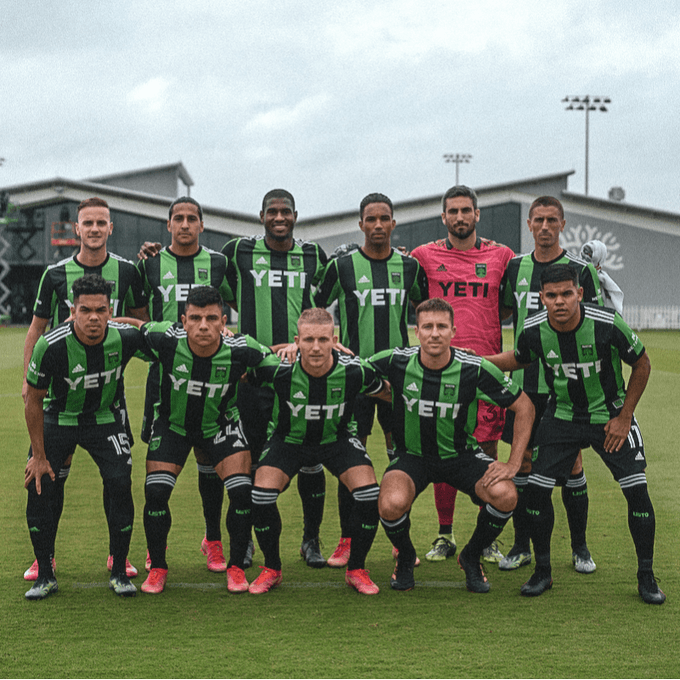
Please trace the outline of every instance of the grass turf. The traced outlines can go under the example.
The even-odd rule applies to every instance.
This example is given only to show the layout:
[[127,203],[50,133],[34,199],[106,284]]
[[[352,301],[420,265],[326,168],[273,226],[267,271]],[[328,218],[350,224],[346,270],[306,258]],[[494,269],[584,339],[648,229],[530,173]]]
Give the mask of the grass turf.
[[[23,595],[30,585],[20,577],[33,558],[25,521],[24,463],[28,442],[20,396],[24,329],[0,329],[0,435],[4,448],[0,460],[2,541],[0,545],[0,673],[1,677],[676,677],[678,665],[674,642],[680,629],[677,603],[680,557],[676,541],[680,525],[676,499],[680,473],[675,453],[680,382],[680,335],[676,332],[648,332],[640,334],[652,358],[652,377],[637,411],[649,458],[648,478],[657,518],[655,570],[669,599],[661,608],[643,604],[636,592],[636,560],[627,527],[625,500],[601,460],[589,449],[584,456],[590,492],[589,546],[599,567],[593,575],[577,575],[571,566],[568,530],[558,491],[554,495],[557,521],[553,538],[553,589],[537,599],[520,598],[519,587],[533,571],[531,567],[508,573],[488,567],[492,591],[485,595],[468,593],[454,558],[434,565],[425,561],[416,571],[416,589],[406,593],[391,591],[388,584],[393,565],[388,541],[380,528],[367,565],[382,591],[376,597],[362,597],[344,585],[343,570],[311,570],[300,560],[301,512],[295,484],[279,499],[283,520],[282,551],[284,582],[267,596],[228,595],[223,575],[209,573],[199,549],[203,529],[195,466],[190,458],[172,496],[173,527],[169,539],[169,583],[163,595],[119,599],[108,590],[107,537],[98,471],[86,452],[78,450],[66,489],[66,502],[57,543],[58,593],[43,602],[27,602]],[[412,535],[421,559],[437,533],[437,522],[430,488],[413,506]],[[130,559],[142,571],[146,546],[141,521],[145,449],[139,442],[134,449],[133,479],[137,516]],[[128,402],[135,434],[140,428],[146,366],[133,360],[126,374]],[[329,477],[322,539],[328,556],[339,538],[334,479]],[[477,509],[461,494],[453,523],[460,548],[473,530]],[[371,436],[368,446],[379,474],[387,463],[380,432]],[[509,549],[513,536],[511,523],[500,538]],[[261,555],[258,550],[248,578],[254,580]]]

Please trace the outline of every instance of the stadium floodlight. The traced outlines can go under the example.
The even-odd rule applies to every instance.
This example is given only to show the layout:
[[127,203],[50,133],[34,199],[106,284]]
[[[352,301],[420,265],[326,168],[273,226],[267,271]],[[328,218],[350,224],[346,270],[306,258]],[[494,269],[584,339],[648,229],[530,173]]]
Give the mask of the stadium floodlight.
[[469,154],[462,154],[456,153],[454,154],[444,154],[443,157],[446,163],[455,163],[456,167],[456,174],[455,185],[458,186],[459,184],[459,167],[461,163],[469,163],[473,156]]
[[[585,111],[585,195],[588,196],[589,184],[589,115],[590,111],[596,111],[607,112],[608,108],[604,105],[611,103],[611,98],[603,96],[592,96],[588,95],[582,96],[574,96],[570,95],[562,99],[562,103],[570,103],[564,109],[568,111]],[[573,105],[578,103],[578,107]]]

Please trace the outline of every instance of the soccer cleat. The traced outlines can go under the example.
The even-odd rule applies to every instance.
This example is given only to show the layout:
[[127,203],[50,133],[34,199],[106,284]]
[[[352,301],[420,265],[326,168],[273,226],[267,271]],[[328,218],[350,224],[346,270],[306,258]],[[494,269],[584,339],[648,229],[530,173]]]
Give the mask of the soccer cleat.
[[249,591],[249,585],[245,575],[244,570],[235,565],[233,565],[227,569],[226,573],[227,577],[227,590],[232,593],[241,593]]
[[[137,568],[133,566],[126,557],[126,576],[129,578],[133,578],[137,576],[138,572]],[[109,554],[107,561],[107,567],[108,571],[112,571],[113,561],[113,556]]]
[[122,597],[132,597],[136,596],[137,590],[130,580],[130,578],[126,575],[122,575],[120,576],[112,576],[109,581],[109,588],[115,592],[118,595]]
[[417,557],[410,560],[401,560],[397,558],[394,572],[390,579],[390,585],[394,590],[405,591],[412,590],[415,586],[413,571]]
[[552,588],[553,582],[550,572],[540,572],[536,570],[530,579],[521,586],[521,595],[527,597],[533,597],[540,596],[544,592]]
[[243,562],[245,570],[251,567],[253,562],[253,558],[255,553],[255,545],[252,539],[248,542],[248,546],[245,557]]
[[302,542],[300,550],[300,555],[304,558],[307,565],[313,568],[322,568],[326,565],[326,561],[320,552],[319,539],[317,538],[313,538]]
[[432,544],[433,548],[424,556],[427,560],[432,562],[443,561],[450,557],[455,556],[457,547],[455,543],[444,535],[439,535]]
[[368,595],[373,595],[379,593],[379,587],[369,578],[369,572],[365,569],[357,569],[353,570],[347,570],[345,576],[345,580],[348,585],[356,590],[361,594]]
[[464,572],[466,577],[466,587],[470,592],[485,593],[489,591],[490,587],[482,566],[478,560],[474,561],[468,560],[463,550],[458,556],[457,560],[460,567]]
[[489,546],[482,551],[482,557],[486,562],[493,563],[500,563],[504,557],[499,548],[497,541],[493,541],[490,546]]
[[585,546],[577,551],[572,552],[572,562],[576,571],[583,574],[593,573],[596,569],[596,565],[593,560],[589,551]]
[[646,604],[663,604],[666,598],[665,595],[658,585],[657,580],[652,571],[642,571],[638,572],[638,590],[641,597]]
[[145,593],[156,594],[163,592],[167,579],[168,570],[159,568],[151,568],[150,572],[147,578],[141,586],[141,591]]
[[530,564],[532,561],[532,556],[530,552],[519,552],[515,554],[511,552],[499,562],[499,569],[505,571],[515,570]]
[[258,577],[250,584],[248,589],[251,594],[264,594],[280,584],[282,580],[282,574],[281,570],[275,570],[263,566],[259,568],[262,570]]
[[351,538],[342,538],[341,536],[338,545],[332,555],[328,558],[327,563],[328,567],[337,568],[344,567],[347,565],[349,558],[351,546]]
[[207,567],[211,572],[222,573],[227,570],[227,564],[223,552],[223,547],[221,541],[209,541],[204,537],[201,544],[201,551],[207,558]]
[[38,577],[31,589],[24,594],[27,600],[41,600],[46,598],[53,593],[58,591],[58,585],[55,578]]
[[[392,558],[397,561],[399,552],[397,548],[393,546],[392,551]],[[419,558],[416,556],[415,564],[414,567],[418,567],[421,563]]]
[[[23,578],[28,581],[36,581],[38,577],[39,569],[37,558],[28,569],[24,573]],[[52,557],[52,568],[54,573],[56,573],[56,564],[55,559],[56,558]]]

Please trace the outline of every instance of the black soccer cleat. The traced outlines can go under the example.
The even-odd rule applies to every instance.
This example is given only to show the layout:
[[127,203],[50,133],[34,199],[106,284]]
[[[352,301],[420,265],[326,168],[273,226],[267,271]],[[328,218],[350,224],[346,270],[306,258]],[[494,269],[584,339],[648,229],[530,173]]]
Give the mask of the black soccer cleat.
[[391,588],[400,591],[405,591],[412,590],[415,586],[415,582],[413,572],[416,560],[415,554],[411,559],[403,559],[398,555],[394,572],[390,579],[390,584]]
[[25,593],[26,600],[41,600],[46,598],[52,594],[58,591],[58,585],[56,580],[53,576],[49,578],[39,576],[30,590]]
[[658,586],[657,580],[652,571],[642,571],[638,573],[638,590],[641,597],[646,604],[655,604],[659,605],[664,603],[666,596],[662,590]]
[[550,572],[536,570],[528,581],[521,586],[521,596],[534,597],[539,596],[547,590],[552,589],[553,581]]
[[464,571],[466,578],[466,587],[470,592],[481,593],[489,592],[490,586],[479,559],[475,560],[470,560],[467,555],[465,549],[456,557],[460,568]]
[[303,542],[300,549],[300,553],[307,565],[313,568],[322,568],[326,566],[326,561],[320,552],[319,539],[317,538],[313,538]]

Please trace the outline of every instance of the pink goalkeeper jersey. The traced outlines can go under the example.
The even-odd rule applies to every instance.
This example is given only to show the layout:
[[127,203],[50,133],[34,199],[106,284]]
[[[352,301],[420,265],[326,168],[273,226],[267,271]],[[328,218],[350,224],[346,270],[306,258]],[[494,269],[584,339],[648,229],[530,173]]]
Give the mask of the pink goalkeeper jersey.
[[508,262],[514,255],[512,249],[502,245],[489,245],[478,237],[474,246],[467,251],[455,250],[446,238],[420,246],[413,250],[412,256],[419,261],[428,278],[430,298],[439,297],[450,303],[454,310],[455,336],[451,344],[457,347],[468,347],[481,354],[494,354],[500,352],[502,347],[499,311],[499,287]]

